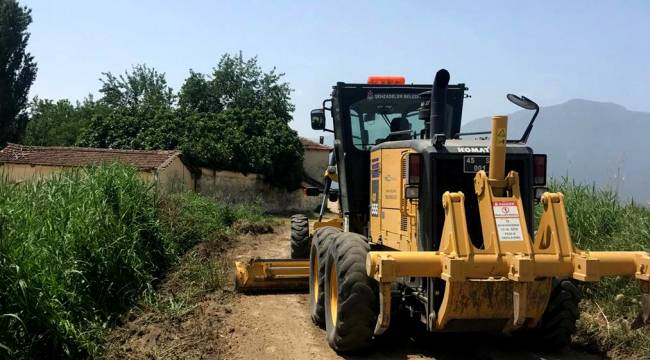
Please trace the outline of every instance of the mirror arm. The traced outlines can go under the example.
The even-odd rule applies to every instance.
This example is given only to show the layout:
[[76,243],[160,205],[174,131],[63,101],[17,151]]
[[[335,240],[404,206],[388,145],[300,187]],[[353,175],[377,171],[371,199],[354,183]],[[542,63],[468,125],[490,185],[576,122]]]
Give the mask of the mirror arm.
[[480,131],[478,132],[473,132],[459,133],[455,134],[454,138],[457,138],[461,136],[478,135],[482,135],[491,134],[491,131]]
[[539,107],[537,107],[533,116],[524,133],[519,141],[519,143],[526,144],[533,127],[533,124],[540,110]]
[[331,108],[326,107],[325,105],[327,102],[332,103],[332,99],[331,98],[329,99],[325,99],[322,103],[322,108],[325,112],[325,110],[330,111],[331,111]]

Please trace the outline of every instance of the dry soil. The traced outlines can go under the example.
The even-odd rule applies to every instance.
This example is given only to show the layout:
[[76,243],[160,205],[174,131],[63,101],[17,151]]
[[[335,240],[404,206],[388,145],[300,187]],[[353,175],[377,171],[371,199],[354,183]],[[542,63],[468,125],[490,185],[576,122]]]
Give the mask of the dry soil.
[[[377,340],[374,349],[365,355],[342,357],[331,350],[327,344],[324,331],[312,323],[309,317],[307,295],[302,293],[261,294],[255,295],[239,294],[234,292],[232,266],[227,266],[227,284],[222,292],[209,294],[188,313],[176,319],[145,314],[136,315],[115,331],[112,337],[114,351],[109,352],[109,358],[149,359],[153,358],[170,359],[296,359],[300,360],[335,359],[477,359],[485,360],[507,359],[566,359],[589,360],[603,358],[577,349],[568,349],[558,354],[543,354],[529,351],[521,344],[508,337],[479,334],[428,334],[408,326],[404,326]],[[253,257],[272,258],[285,258],[289,256],[289,228],[286,221],[271,234],[253,235],[242,235],[231,241],[230,248],[214,260],[230,265],[235,260],[246,260]]]

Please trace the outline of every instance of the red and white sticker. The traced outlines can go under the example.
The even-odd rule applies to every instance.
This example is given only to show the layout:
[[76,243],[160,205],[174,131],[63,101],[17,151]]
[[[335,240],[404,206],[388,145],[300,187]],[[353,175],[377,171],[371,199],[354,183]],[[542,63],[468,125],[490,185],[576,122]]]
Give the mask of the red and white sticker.
[[519,241],[523,240],[522,230],[517,205],[515,201],[496,201],[492,203],[499,240],[502,241]]

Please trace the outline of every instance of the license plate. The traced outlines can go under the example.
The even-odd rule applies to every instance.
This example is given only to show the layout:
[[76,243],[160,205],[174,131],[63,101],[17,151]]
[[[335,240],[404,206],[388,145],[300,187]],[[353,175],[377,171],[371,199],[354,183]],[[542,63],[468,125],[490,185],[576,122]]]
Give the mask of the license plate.
[[475,173],[481,170],[488,171],[489,163],[489,156],[483,156],[477,155],[475,156],[472,155],[463,157],[464,167],[464,173]]

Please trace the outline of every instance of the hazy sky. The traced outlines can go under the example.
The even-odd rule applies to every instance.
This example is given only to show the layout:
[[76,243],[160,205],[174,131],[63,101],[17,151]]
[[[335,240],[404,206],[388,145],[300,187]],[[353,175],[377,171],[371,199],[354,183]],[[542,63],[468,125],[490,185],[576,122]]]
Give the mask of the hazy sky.
[[245,57],[258,55],[260,64],[267,70],[274,66],[283,73],[294,90],[293,97],[296,109],[292,126],[305,136],[314,137],[322,134],[309,129],[308,110],[318,107],[337,81],[364,82],[368,75],[395,74],[406,76],[407,82],[430,83],[437,68],[446,67],[451,73],[453,82],[466,82],[472,97],[465,102],[464,120],[516,110],[503,96],[508,92],[526,95],[542,105],[556,104],[574,98],[615,102],[633,110],[650,111],[650,1],[443,1],[223,1],[24,0],[33,11],[29,49],[36,58],[39,69],[31,94],[45,98],[78,100],[98,90],[100,73],[107,71],[119,73],[138,63],[144,63],[166,73],[170,85],[178,90],[190,70],[209,72],[223,53],[243,51]]

